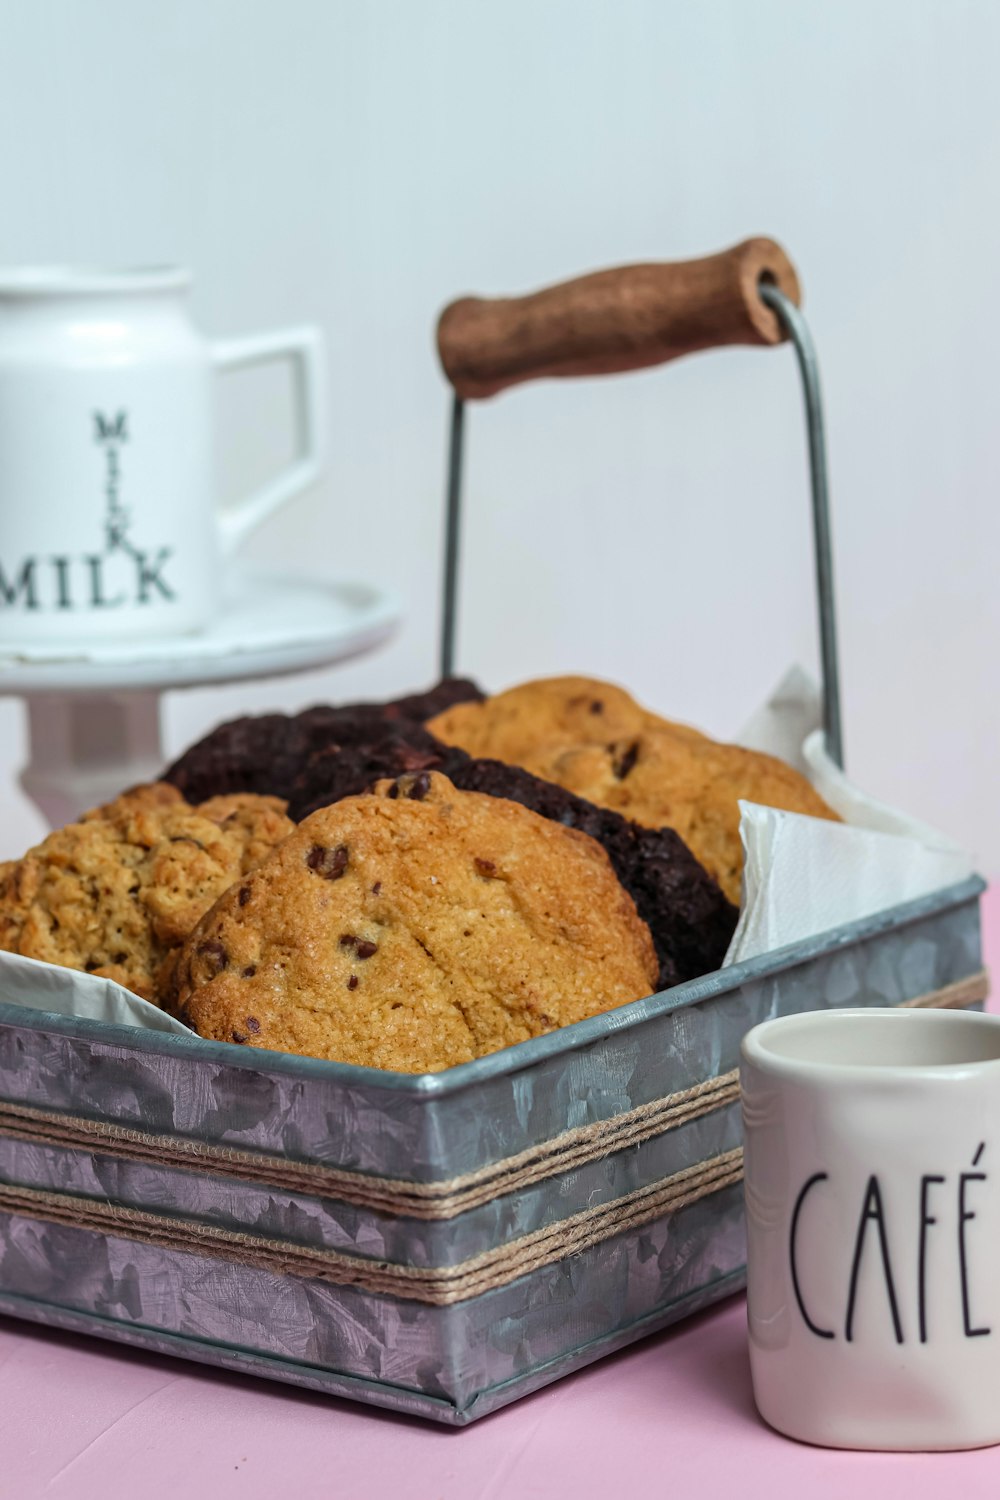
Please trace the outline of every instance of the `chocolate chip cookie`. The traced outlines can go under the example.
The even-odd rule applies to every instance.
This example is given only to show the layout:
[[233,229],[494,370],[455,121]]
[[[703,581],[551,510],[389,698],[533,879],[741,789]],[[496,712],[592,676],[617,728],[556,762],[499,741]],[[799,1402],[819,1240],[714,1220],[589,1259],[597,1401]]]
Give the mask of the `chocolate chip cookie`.
[[52,834],[23,857],[0,868],[0,949],[112,978],[146,999],[155,999],[159,975],[168,958],[220,894],[294,829],[278,799],[243,795],[216,799],[195,809],[173,787],[157,784],[137,788]]
[[486,756],[531,768],[531,760],[550,746],[576,744],[605,744],[639,734],[648,728],[668,727],[681,736],[699,740],[705,738],[696,730],[658,717],[638,704],[624,689],[609,683],[577,675],[529,681],[490,697],[451,706],[426,722],[429,732],[449,744],[458,745],[474,756]]
[[651,932],[659,963],[658,991],[721,967],[739,913],[671,828],[647,828],[522,769],[496,760],[471,757],[458,747],[444,746],[419,726],[365,726],[353,743],[342,734],[341,742],[314,753],[293,784],[288,814],[298,821],[321,808],[370,788],[378,780],[408,771],[441,770],[460,789],[509,799],[563,826],[574,828],[598,840]]
[[740,799],[835,821],[837,817],[803,776],[776,758],[736,746],[678,736],[662,729],[646,731],[613,744],[550,749],[537,756],[534,767],[539,775],[643,825],[673,828],[734,903],[740,901],[743,854],[739,833]]
[[252,873],[221,897],[185,943],[176,966],[170,1009],[206,1037],[411,1073],[441,1070],[641,997],[653,989],[658,969],[650,936],[598,843],[509,801],[458,790],[442,775],[422,770],[314,813]]

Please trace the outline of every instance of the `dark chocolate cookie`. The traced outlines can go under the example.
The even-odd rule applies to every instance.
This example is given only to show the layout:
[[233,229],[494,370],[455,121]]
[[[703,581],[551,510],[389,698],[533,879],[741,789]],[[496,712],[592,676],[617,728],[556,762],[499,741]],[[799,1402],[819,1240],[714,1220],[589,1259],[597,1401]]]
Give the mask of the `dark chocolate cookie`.
[[382,718],[390,720],[407,720],[423,723],[460,703],[484,701],[486,695],[473,680],[460,678],[444,678],[427,691],[402,697],[382,705],[355,705],[362,708],[370,707],[376,709]]
[[289,788],[289,798],[294,810],[288,814],[298,823],[311,813],[353,795],[358,795],[370,789],[377,781],[413,772],[448,769],[469,759],[465,752],[442,745],[418,723],[406,721],[373,721],[363,718],[350,721],[341,720],[330,740],[307,757]]
[[378,726],[388,722],[417,725],[459,703],[482,700],[484,695],[475,683],[465,679],[445,679],[427,691],[384,703],[359,703],[336,706],[318,705],[293,716],[279,713],[244,717],[222,724],[190,748],[165,772],[162,779],[177,787],[189,801],[200,802],[214,796],[250,791],[287,798],[293,783],[315,751],[338,745],[342,737],[355,744],[364,724]]

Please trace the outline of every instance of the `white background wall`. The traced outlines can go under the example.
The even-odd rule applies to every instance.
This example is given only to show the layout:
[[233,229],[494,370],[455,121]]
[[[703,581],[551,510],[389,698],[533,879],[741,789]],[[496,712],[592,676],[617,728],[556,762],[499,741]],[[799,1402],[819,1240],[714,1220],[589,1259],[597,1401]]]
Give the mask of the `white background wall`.
[[[701,254],[760,231],[781,239],[800,265],[828,398],[848,757],[855,779],[969,842],[987,870],[1000,868],[1000,799],[995,794],[1000,537],[997,346],[1000,341],[1000,3],[975,0],[490,0],[0,0],[0,260],[188,261],[197,271],[196,315],[216,335],[314,318],[325,325],[332,352],[332,463],[325,483],[259,532],[250,550],[287,566],[384,580],[405,598],[408,622],[393,645],[368,661],[312,677],[172,697],[165,718],[172,750],[225,714],[419,686],[433,675],[447,398],[430,337],[437,309],[460,291],[517,291],[610,263]],[[633,378],[525,387],[471,412],[468,529],[460,664],[495,686],[532,674],[574,669],[621,680],[662,711],[732,733],[792,659],[815,663],[805,457],[791,351],[727,350]],[[223,491],[231,496],[286,456],[288,399],[279,373],[247,375],[222,396]],[[23,753],[21,705],[0,700],[0,857],[18,852],[42,830],[12,781]]]

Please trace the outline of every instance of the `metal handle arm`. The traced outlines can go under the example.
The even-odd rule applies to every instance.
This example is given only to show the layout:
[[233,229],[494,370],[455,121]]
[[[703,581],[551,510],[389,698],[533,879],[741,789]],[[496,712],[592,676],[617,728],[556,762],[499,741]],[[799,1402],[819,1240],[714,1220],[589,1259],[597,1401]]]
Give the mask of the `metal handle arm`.
[[[820,383],[815,346],[804,318],[796,303],[766,279],[758,287],[761,300],[776,314],[795,348],[803,391],[809,450],[815,565],[823,688],[823,717],[827,751],[836,764],[843,767],[843,747],[827,468]],[[462,473],[465,402],[455,393],[452,406],[446,500],[445,548],[440,659],[441,676],[451,676],[454,671],[462,504]]]

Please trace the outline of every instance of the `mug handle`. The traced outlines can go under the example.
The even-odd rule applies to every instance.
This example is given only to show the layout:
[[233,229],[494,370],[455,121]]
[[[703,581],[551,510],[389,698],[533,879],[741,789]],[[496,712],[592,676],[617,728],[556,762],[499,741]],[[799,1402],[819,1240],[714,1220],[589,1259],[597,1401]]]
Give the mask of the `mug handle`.
[[299,455],[288,468],[253,493],[226,510],[218,517],[224,554],[229,554],[272,512],[313,483],[320,476],[326,461],[326,430],[323,418],[326,402],[327,373],[323,332],[316,326],[305,326],[213,342],[211,346],[212,363],[218,371],[238,369],[276,359],[287,358],[294,362],[296,423],[299,436]]

